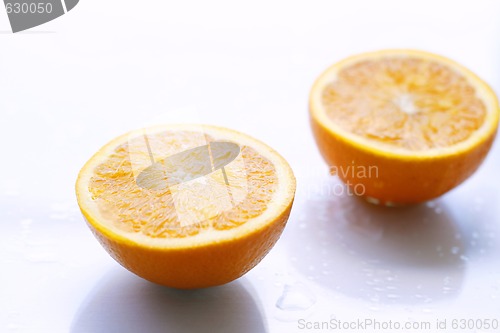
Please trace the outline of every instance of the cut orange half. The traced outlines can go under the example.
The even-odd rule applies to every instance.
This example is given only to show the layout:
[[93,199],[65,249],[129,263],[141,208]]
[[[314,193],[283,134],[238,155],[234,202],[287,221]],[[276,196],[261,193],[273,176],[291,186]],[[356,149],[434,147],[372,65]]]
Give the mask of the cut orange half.
[[139,276],[156,283],[177,288],[198,288],[224,284],[241,276],[256,265],[271,249],[280,236],[290,213],[295,191],[295,178],[287,162],[276,152],[261,142],[239,132],[213,126],[189,125],[168,125],[137,130],[114,139],[93,156],[81,170],[75,186],[79,206],[92,231],[103,246],[116,261]]
[[356,194],[365,196],[373,202],[387,204],[404,204],[421,202],[440,196],[464,181],[477,169],[489,151],[497,130],[499,118],[499,103],[492,89],[472,72],[455,62],[440,56],[420,51],[408,50],[385,50],[350,57],[328,68],[316,81],[310,93],[310,113],[312,129],[320,151],[330,167],[332,174],[337,174]]

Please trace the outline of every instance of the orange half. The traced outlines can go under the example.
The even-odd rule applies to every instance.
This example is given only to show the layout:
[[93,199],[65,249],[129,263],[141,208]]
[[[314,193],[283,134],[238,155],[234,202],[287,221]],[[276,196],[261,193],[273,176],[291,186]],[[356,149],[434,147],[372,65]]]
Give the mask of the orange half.
[[412,50],[385,50],[350,57],[328,68],[315,82],[310,94],[310,114],[312,128],[320,151],[333,172],[358,194],[368,197],[371,201],[392,204],[418,203],[440,196],[464,181],[478,168],[492,145],[499,122],[499,105],[496,95],[488,85],[469,70],[453,61],[431,53]]
[[134,273],[153,282],[177,288],[197,288],[223,284],[241,276],[257,264],[268,252],[279,238],[289,216],[295,192],[295,178],[287,162],[276,152],[265,144],[242,133],[214,126],[188,125],[168,125],[138,130],[114,139],[93,156],[81,170],[76,185],[77,199],[82,212],[95,236],[114,259]]

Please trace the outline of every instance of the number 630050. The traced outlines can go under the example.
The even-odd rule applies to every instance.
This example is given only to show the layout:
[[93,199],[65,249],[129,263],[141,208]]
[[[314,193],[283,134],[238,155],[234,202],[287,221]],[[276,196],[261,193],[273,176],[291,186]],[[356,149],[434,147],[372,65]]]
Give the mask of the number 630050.
[[7,3],[5,7],[8,14],[14,13],[15,14],[36,14],[51,13],[53,9],[52,3],[45,3],[39,2],[41,3]]

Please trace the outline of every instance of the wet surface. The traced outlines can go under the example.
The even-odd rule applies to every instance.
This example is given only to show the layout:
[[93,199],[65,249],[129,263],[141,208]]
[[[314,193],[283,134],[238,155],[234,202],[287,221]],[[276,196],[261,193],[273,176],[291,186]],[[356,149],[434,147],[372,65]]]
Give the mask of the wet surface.
[[[249,6],[228,2],[215,6],[209,2],[163,3],[153,11],[151,6],[130,6],[124,3],[83,1],[65,16],[23,34],[0,33],[3,51],[0,66],[0,143],[2,155],[0,166],[0,331],[11,333],[110,332],[306,332],[305,322],[368,319],[416,322],[448,319],[448,331],[452,318],[499,319],[500,299],[500,145],[497,141],[483,165],[468,181],[440,199],[413,207],[377,207],[347,195],[336,178],[330,177],[313,141],[307,117],[308,92],[317,75],[330,64],[351,54],[388,47],[411,47],[441,53],[469,67],[499,92],[500,53],[498,15],[500,4],[496,1],[454,1],[426,2],[374,1],[328,2],[257,2]],[[76,203],[74,187],[79,169],[105,142],[130,130],[161,123],[206,123],[235,128],[267,143],[288,160],[297,177],[297,195],[286,230],[268,256],[240,280],[223,287],[189,292],[176,291],[147,283],[120,267],[99,245],[84,222]],[[6,14],[0,21],[0,31],[11,31]]]

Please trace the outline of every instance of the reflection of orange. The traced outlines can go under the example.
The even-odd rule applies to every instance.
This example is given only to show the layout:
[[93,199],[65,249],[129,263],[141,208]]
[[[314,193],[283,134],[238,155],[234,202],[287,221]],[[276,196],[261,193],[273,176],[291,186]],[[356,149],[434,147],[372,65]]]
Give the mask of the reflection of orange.
[[[295,192],[295,179],[287,162],[273,150],[256,140],[238,132],[211,126],[169,125],[132,132],[110,142],[91,158],[80,172],[76,186],[78,203],[91,229],[110,255],[126,268],[140,276],[157,283],[178,288],[196,288],[222,284],[238,278],[258,263],[272,247],[279,237],[288,219]],[[224,167],[226,176],[219,170],[175,186],[154,186],[156,174],[151,175],[152,186],[144,187],[137,184],[137,176],[151,164],[151,156],[156,160],[196,147],[207,140],[235,142],[241,149],[239,157]],[[142,141],[145,135],[151,148],[149,153]],[[196,166],[198,153],[188,156]],[[181,173],[172,176],[183,178]]]
[[499,108],[497,98],[489,86],[467,69],[448,59],[421,51],[399,50],[387,50],[354,56],[338,63],[326,70],[315,82],[310,95],[310,112],[312,128],[319,148],[326,161],[342,180],[366,196],[386,204],[397,203],[416,203],[434,198],[450,190],[465,180],[477,169],[491,147],[498,126]]

